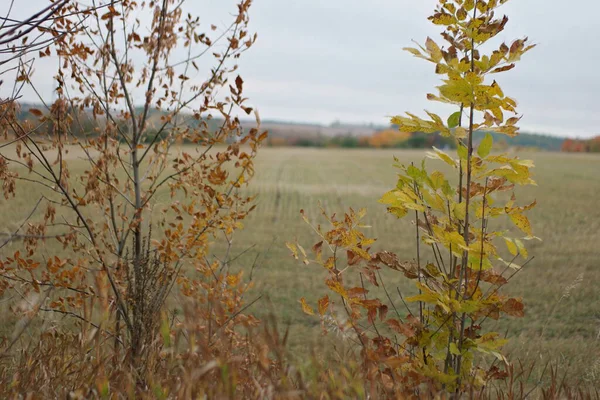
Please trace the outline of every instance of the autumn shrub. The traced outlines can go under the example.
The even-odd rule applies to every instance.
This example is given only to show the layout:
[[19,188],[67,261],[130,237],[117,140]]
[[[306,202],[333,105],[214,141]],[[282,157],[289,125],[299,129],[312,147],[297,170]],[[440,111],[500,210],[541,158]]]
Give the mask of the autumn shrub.
[[[373,397],[425,397],[479,393],[509,376],[510,363],[501,351],[507,339],[485,329],[485,321],[506,316],[523,317],[524,306],[521,300],[502,294],[502,288],[530,259],[524,243],[536,239],[526,214],[537,202],[519,207],[514,192],[516,186],[534,184],[530,171],[534,162],[503,154],[490,154],[494,139],[488,133],[475,149],[473,138],[476,131],[490,131],[512,136],[518,135],[516,101],[505,95],[494,76],[513,68],[522,55],[532,48],[527,39],[518,39],[509,44],[501,43],[487,54],[482,51],[492,48],[491,40],[503,30],[509,18],[497,15],[496,10],[507,1],[441,0],[429,21],[442,28],[443,48],[429,37],[421,47],[405,49],[415,56],[430,62],[442,80],[436,94],[427,94],[428,99],[448,105],[456,110],[445,120],[430,111],[425,119],[410,113],[390,119],[403,132],[438,133],[452,140],[456,148],[454,156],[434,147],[427,157],[448,164],[457,177],[451,178],[438,171],[427,168],[425,159],[420,165],[406,165],[395,159],[398,176],[397,184],[379,200],[395,218],[413,217],[415,225],[416,258],[404,261],[389,251],[373,251],[374,238],[366,236],[364,217],[367,212],[350,210],[340,217],[322,212],[325,226],[310,224],[319,238],[310,255],[298,244],[288,243],[293,255],[307,263],[317,263],[327,271],[326,285],[330,292],[320,298],[315,307],[300,299],[306,314],[318,314],[325,330],[344,331],[356,345],[365,391]],[[414,281],[415,295],[405,298],[387,285],[380,272],[384,268]],[[496,220],[507,217],[516,227],[518,232],[505,231]]]
[[[12,311],[14,324],[0,343],[0,384],[3,398],[23,396],[58,397],[163,397],[204,392],[231,397],[268,387],[261,376],[270,377],[270,352],[259,352],[246,333],[259,323],[247,310],[251,302],[245,296],[252,283],[230,265],[232,239],[253,207],[253,198],[241,193],[253,175],[253,160],[267,132],[260,132],[260,119],[252,129],[243,129],[237,114],[252,114],[243,93],[244,80],[237,74],[237,58],[257,40],[248,28],[251,0],[238,0],[229,26],[223,32],[186,12],[181,1],[138,2],[127,0],[100,2],[88,8],[77,2],[63,0],[22,22],[22,31],[47,35],[38,57],[57,56],[61,62],[56,74],[56,100],[42,109],[30,108],[27,120],[16,118],[18,94],[24,85],[36,89],[31,60],[22,59],[23,53],[14,53],[14,97],[2,102],[0,125],[8,143],[1,144],[0,167],[3,195],[9,205],[27,189],[32,202],[24,221],[7,235],[0,263],[0,296]],[[214,241],[229,249],[220,257],[211,252]],[[93,133],[81,136],[83,126],[93,119]],[[200,72],[201,80],[189,78],[194,71]]]

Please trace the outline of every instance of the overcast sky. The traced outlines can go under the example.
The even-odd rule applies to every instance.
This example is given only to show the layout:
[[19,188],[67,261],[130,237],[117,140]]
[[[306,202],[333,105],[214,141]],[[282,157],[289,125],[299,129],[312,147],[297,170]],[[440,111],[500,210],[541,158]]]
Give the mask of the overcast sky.
[[[259,34],[256,46],[243,55],[240,63],[241,73],[246,82],[245,93],[264,119],[326,123],[338,120],[345,122],[387,124],[390,116],[407,111],[419,113],[426,109],[446,115],[453,112],[425,100],[426,93],[435,91],[439,77],[434,74],[432,64],[413,57],[401,48],[410,45],[412,39],[422,43],[428,35],[438,41],[440,30],[426,19],[436,5],[436,0],[254,0],[251,12],[251,28]],[[526,55],[514,70],[495,76],[506,94],[517,99],[523,118],[520,123],[524,131],[584,137],[600,134],[600,39],[600,2],[596,0],[512,0],[499,10],[510,17],[506,30],[496,39],[508,41],[526,36],[539,45]],[[234,0],[188,0],[188,9],[203,19],[220,27],[226,26],[230,20],[228,14],[235,10]],[[45,0],[15,0],[31,10],[46,5]],[[45,82],[41,92],[51,94],[51,82]],[[0,11],[4,11],[7,1],[1,0]],[[48,69],[38,62],[37,71]]]

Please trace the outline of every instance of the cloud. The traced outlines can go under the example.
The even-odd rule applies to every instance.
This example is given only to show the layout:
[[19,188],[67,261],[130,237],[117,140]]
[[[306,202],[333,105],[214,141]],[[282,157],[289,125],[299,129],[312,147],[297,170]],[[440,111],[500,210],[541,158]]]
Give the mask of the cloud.
[[[247,94],[263,118],[326,123],[338,119],[350,122],[364,122],[387,123],[387,115],[398,114],[408,110],[419,114],[425,108],[435,112],[448,113],[452,110],[425,101],[427,92],[434,92],[439,80],[427,62],[413,58],[401,48],[411,44],[411,38],[422,43],[428,35],[439,40],[439,29],[426,19],[437,3],[433,0],[283,0],[255,0],[251,12],[251,29],[259,34],[258,43],[240,59],[240,71],[246,82]],[[600,134],[600,118],[596,98],[600,90],[600,80],[596,71],[600,62],[600,24],[595,20],[600,13],[600,3],[595,0],[579,0],[577,17],[573,14],[572,3],[543,0],[514,0],[501,7],[500,12],[508,14],[510,20],[505,31],[496,39],[508,41],[526,36],[539,45],[511,72],[496,77],[506,93],[519,101],[519,111],[524,114],[521,124],[524,130],[583,137]],[[190,1],[186,5],[191,13],[200,15],[207,25],[213,23],[220,27],[226,26],[235,7],[233,0]],[[52,92],[50,60],[38,60],[38,72],[44,96]],[[45,0],[28,1],[28,10],[43,7]]]

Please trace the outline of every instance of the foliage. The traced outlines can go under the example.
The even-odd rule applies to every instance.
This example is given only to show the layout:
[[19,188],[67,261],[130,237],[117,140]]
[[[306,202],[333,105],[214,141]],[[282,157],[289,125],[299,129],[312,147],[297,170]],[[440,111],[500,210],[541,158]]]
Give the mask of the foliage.
[[[426,120],[411,113],[391,118],[401,132],[438,132],[456,143],[456,158],[435,147],[427,157],[445,162],[458,173],[457,187],[440,171],[427,171],[424,159],[420,166],[406,165],[395,159],[399,178],[395,188],[384,194],[380,200],[395,217],[415,216],[417,251],[416,261],[400,261],[394,253],[370,251],[375,239],[366,237],[361,228],[365,211],[350,210],[341,219],[322,213],[329,227],[312,226],[320,240],[312,249],[314,256],[310,258],[300,245],[287,244],[295,257],[322,265],[328,272],[326,283],[331,292],[319,300],[316,309],[322,320],[333,319],[338,329],[350,332],[360,348],[365,384],[375,389],[378,396],[408,396],[442,391],[459,394],[484,387],[494,380],[506,378],[504,366],[510,365],[500,350],[505,341],[496,333],[483,331],[482,325],[488,318],[497,319],[503,314],[518,317],[525,315],[521,299],[504,296],[500,291],[509,279],[502,274],[508,270],[517,271],[522,267],[514,263],[517,256],[527,260],[528,253],[523,241],[536,239],[526,214],[537,202],[518,207],[514,194],[502,205],[500,195],[519,185],[536,184],[531,178],[532,161],[492,154],[493,137],[487,133],[475,150],[473,139],[476,131],[491,131],[510,136],[517,136],[519,116],[506,117],[505,113],[516,113],[516,101],[505,95],[496,80],[489,81],[495,74],[512,69],[521,56],[532,48],[525,39],[517,39],[509,45],[502,43],[488,55],[480,53],[482,46],[502,31],[508,20],[506,16],[497,19],[494,11],[506,1],[441,1],[429,20],[443,28],[442,36],[447,43],[447,50],[428,37],[423,47],[405,49],[415,56],[433,63],[437,74],[443,77],[437,94],[427,94],[430,100],[452,105],[458,109],[445,120],[428,111]],[[416,305],[403,316],[396,310],[386,289],[387,303],[370,294],[367,283],[374,289],[385,284],[378,276],[380,268],[390,268],[415,282],[418,294],[403,300]],[[494,228],[493,220],[507,217],[519,230],[520,234]],[[484,366],[477,362],[477,355],[494,356],[501,364],[492,363]],[[423,247],[430,247],[435,262],[423,262]],[[500,246],[508,248],[513,260],[502,260]],[[304,313],[315,314],[314,308],[301,298]],[[359,275],[361,284],[353,286],[351,277],[353,272]],[[476,115],[482,115],[482,122],[476,122]],[[393,307],[394,317],[388,316]]]
[[[216,240],[229,244],[252,208],[253,198],[239,193],[253,175],[253,159],[266,134],[256,127],[245,132],[236,113],[252,113],[243,94],[244,79],[235,75],[237,58],[254,44],[256,37],[248,31],[250,0],[239,0],[230,26],[222,32],[211,33],[217,27],[200,25],[200,19],[184,12],[180,1],[167,0],[145,3],[123,0],[102,3],[93,8],[85,8],[76,2],[62,2],[52,15],[50,32],[63,32],[41,56],[58,55],[61,61],[56,77],[58,98],[44,110],[30,108],[28,121],[17,119],[18,107],[14,102],[4,104],[0,125],[4,134],[15,144],[15,152],[3,152],[0,158],[0,173],[4,198],[10,200],[27,182],[43,189],[29,219],[2,245],[19,238],[12,253],[3,253],[0,262],[0,295],[13,299],[15,315],[24,314],[21,324],[27,328],[36,314],[61,315],[69,319],[45,338],[73,340],[76,336],[83,346],[89,335],[94,336],[93,351],[103,353],[110,340],[115,360],[124,360],[141,388],[148,386],[145,376],[162,347],[155,344],[158,336],[168,337],[171,325],[161,325],[161,313],[174,314],[174,297],[188,299],[201,309],[195,315],[207,349],[216,354],[227,354],[213,338],[219,330],[229,332],[226,339],[232,347],[244,342],[244,338],[233,331],[235,325],[254,326],[257,320],[244,313],[245,292],[251,284],[243,281],[241,272],[229,269],[229,259],[209,260],[211,242]],[[85,172],[72,176],[70,152],[80,152],[88,164]],[[13,347],[25,330],[18,328],[1,349],[2,355],[14,361]],[[34,87],[34,76],[18,62],[16,82],[24,82]],[[192,70],[201,71],[197,63],[207,57],[206,80],[199,82],[188,77]],[[45,254],[45,241],[58,241],[64,250],[57,254]],[[94,133],[90,135],[72,131],[93,119]],[[197,144],[195,154],[178,145],[187,141]],[[218,129],[211,129],[208,122],[217,117],[222,121]],[[44,338],[35,352],[46,352]],[[48,128],[45,133],[36,131],[43,124]],[[48,348],[48,352],[67,350],[63,348]],[[144,30],[141,21],[150,21]],[[142,104],[135,104],[141,94]],[[26,311],[18,304],[28,304]]]
[[407,140],[412,136],[408,133],[399,132],[395,129],[386,129],[374,133],[374,134],[367,139],[369,146],[378,148],[383,147],[395,147]]
[[591,152],[595,153],[600,152],[600,135],[591,139],[586,140],[568,139],[564,140],[561,146],[561,151],[566,152]]

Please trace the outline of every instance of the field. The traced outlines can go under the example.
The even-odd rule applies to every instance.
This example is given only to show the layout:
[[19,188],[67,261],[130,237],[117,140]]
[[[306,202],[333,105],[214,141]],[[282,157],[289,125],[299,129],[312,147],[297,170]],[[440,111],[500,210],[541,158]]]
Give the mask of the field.
[[[290,324],[293,344],[299,346],[314,345],[320,331],[316,319],[302,313],[297,299],[303,296],[312,301],[325,292],[322,269],[317,265],[306,266],[294,260],[283,243],[297,239],[307,249],[318,240],[298,212],[302,208],[310,218],[319,222],[319,202],[331,213],[341,213],[348,207],[368,207],[366,222],[373,227],[366,233],[378,239],[374,248],[396,252],[401,259],[413,259],[415,255],[414,227],[409,218],[398,220],[387,213],[377,199],[395,185],[394,155],[403,163],[420,162],[423,151],[396,151],[308,149],[264,149],[257,160],[257,173],[251,189],[258,194],[258,207],[247,222],[247,228],[235,238],[238,253],[251,245],[256,245],[236,263],[241,268],[251,264],[259,256],[254,273],[257,284],[256,292],[265,293],[270,298],[269,307],[257,306],[256,311],[270,309],[281,320]],[[535,234],[544,240],[532,243],[530,254],[536,257],[507,286],[512,295],[523,296],[526,306],[526,317],[521,319],[505,319],[496,329],[512,338],[508,349],[516,357],[539,364],[559,360],[577,376],[594,380],[600,373],[600,292],[597,287],[600,277],[600,210],[597,197],[600,192],[600,157],[538,152],[518,156],[535,160],[535,186],[517,188],[524,203],[537,199],[538,205],[531,213]],[[385,274],[386,286],[394,290],[397,286],[405,293],[411,287],[401,275]],[[430,160],[429,167],[444,170],[443,163]],[[393,299],[402,307],[396,295]]]
[[[264,148],[257,159],[256,175],[248,190],[257,195],[257,208],[234,239],[233,267],[245,269],[245,277],[249,279],[251,270],[256,285],[249,296],[264,296],[252,307],[255,313],[262,316],[273,313],[283,325],[289,325],[293,351],[303,351],[309,347],[322,345],[325,340],[342,340],[338,338],[325,339],[321,336],[318,320],[302,313],[297,299],[304,296],[311,302],[326,291],[323,281],[324,273],[316,264],[307,266],[294,260],[284,242],[297,240],[309,249],[317,240],[309,226],[302,219],[299,212],[302,208],[311,219],[319,222],[319,202],[330,213],[342,213],[348,207],[367,207],[366,222],[373,227],[366,233],[378,239],[374,248],[396,252],[401,259],[415,258],[415,241],[414,228],[409,217],[399,220],[385,213],[385,207],[377,203],[380,196],[395,185],[394,155],[403,163],[420,162],[423,151]],[[531,213],[535,234],[544,240],[530,244],[530,254],[536,256],[507,287],[513,295],[522,296],[526,305],[526,317],[521,319],[506,319],[493,328],[510,336],[509,352],[515,358],[544,365],[547,361],[560,361],[575,376],[585,380],[600,382],[600,291],[596,285],[600,279],[600,210],[598,206],[600,158],[588,155],[572,155],[539,152],[518,155],[536,161],[535,176],[538,186],[518,188],[520,200],[524,203],[537,199],[538,205]],[[2,203],[0,221],[5,227],[15,226],[24,217],[34,198],[30,192],[21,191],[14,201]],[[411,286],[401,275],[385,273],[385,282],[399,308],[401,304],[396,289],[409,295]],[[430,168],[446,169],[440,162],[429,161]],[[217,254],[224,249],[216,247]]]

